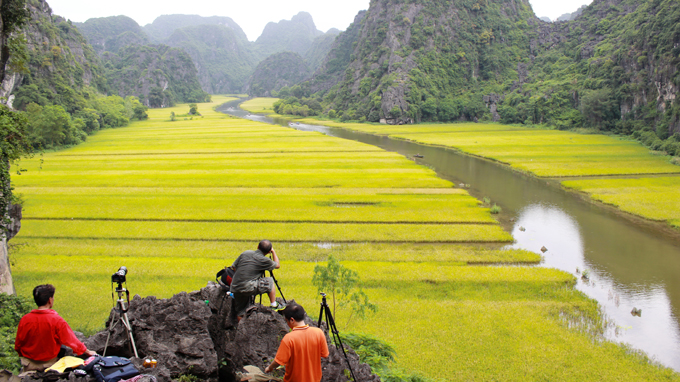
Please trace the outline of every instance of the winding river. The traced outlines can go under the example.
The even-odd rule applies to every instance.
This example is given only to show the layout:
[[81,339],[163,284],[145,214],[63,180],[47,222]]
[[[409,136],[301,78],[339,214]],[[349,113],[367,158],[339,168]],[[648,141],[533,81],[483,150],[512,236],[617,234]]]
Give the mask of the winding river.
[[[609,322],[605,335],[611,340],[628,344],[647,353],[649,357],[680,372],[680,235],[667,229],[664,225],[625,217],[615,209],[593,203],[575,193],[563,190],[557,181],[541,179],[519,173],[499,164],[458,153],[453,150],[335,128],[292,123],[286,120],[251,114],[238,108],[239,101],[223,104],[218,111],[244,118],[291,127],[301,130],[320,132],[331,136],[359,141],[410,157],[417,153],[423,156],[415,161],[433,169],[441,178],[466,185],[470,193],[480,199],[486,197],[503,208],[499,219],[504,228],[510,232],[516,241],[508,247],[526,249],[540,254],[543,246],[547,248],[540,266],[557,268],[575,275],[578,281],[576,288],[598,301]],[[641,315],[632,314],[633,308],[641,309]],[[586,269],[590,279],[581,277]]]

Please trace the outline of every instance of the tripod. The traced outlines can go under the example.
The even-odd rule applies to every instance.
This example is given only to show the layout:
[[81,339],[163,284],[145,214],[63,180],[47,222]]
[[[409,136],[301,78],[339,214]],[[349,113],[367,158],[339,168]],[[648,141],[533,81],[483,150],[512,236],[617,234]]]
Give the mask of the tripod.
[[[270,275],[270,276],[273,280],[282,298],[287,305],[287,301],[284,296],[276,278],[274,276],[273,271],[269,271]],[[262,302],[262,294],[259,295],[260,301],[259,299],[260,305]],[[252,301],[254,304],[255,298],[255,297],[254,296]]]
[[353,381],[357,381],[352,369],[346,352],[343,345],[333,317],[329,306],[326,300],[326,294],[322,292],[320,295],[322,296],[322,300],[321,305],[318,323],[318,327],[321,328],[322,321],[324,313],[326,314],[326,322],[328,329],[329,333],[332,333],[333,339],[335,346],[340,348],[345,358]]
[[[119,320],[112,320],[108,329],[108,335],[103,354],[105,357],[108,344],[110,339],[111,333],[119,322],[121,322],[126,331],[131,342],[132,349],[136,358],[139,358],[136,347],[131,327],[127,313],[129,306],[129,291],[123,287],[120,281],[114,291],[118,294],[118,298],[115,309],[119,314]],[[123,294],[126,294],[127,302],[123,298]],[[112,293],[112,299],[113,297],[113,291]]]

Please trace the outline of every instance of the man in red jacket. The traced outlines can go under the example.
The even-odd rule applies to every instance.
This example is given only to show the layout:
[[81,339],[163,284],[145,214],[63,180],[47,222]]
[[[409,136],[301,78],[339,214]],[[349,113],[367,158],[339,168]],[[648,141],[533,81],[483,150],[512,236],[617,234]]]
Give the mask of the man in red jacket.
[[36,286],[33,291],[33,296],[38,308],[25,315],[20,321],[17,331],[15,343],[15,350],[19,353],[24,371],[41,371],[53,365],[63,354],[62,345],[68,346],[73,350],[74,354],[91,356],[97,354],[89,349],[80,341],[76,337],[67,323],[53,310],[55,287],[50,284]]

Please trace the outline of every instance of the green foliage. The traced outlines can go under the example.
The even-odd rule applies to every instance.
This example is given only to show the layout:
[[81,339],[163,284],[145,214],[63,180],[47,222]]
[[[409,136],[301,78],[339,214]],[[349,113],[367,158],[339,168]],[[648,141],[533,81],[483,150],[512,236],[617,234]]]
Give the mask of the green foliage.
[[198,112],[198,107],[196,103],[192,103],[190,104],[189,105],[189,115],[200,115]]
[[367,296],[360,287],[360,282],[358,274],[354,271],[345,267],[331,254],[327,260],[327,266],[325,267],[318,265],[314,267],[314,275],[312,279],[312,284],[317,287],[318,292],[330,292],[333,308],[333,314],[336,318],[336,307],[349,305],[351,313],[346,324],[348,325],[353,317],[365,318],[369,310],[375,313],[378,309],[377,305],[370,303]]
[[164,45],[150,46],[131,45],[121,49],[116,53],[107,53],[102,56],[106,70],[106,75],[111,88],[115,89],[119,95],[132,95],[140,98],[140,102],[151,107],[169,107],[178,102],[205,102],[210,96],[202,90],[197,75],[197,71],[191,58],[185,51]]
[[273,106],[274,113],[288,115],[295,115],[305,117],[317,115],[321,114],[322,110],[322,106],[316,99],[310,98],[299,98],[294,96],[290,96],[286,98],[276,101]]
[[16,329],[21,318],[32,309],[33,303],[27,299],[22,297],[0,293],[0,369],[6,369],[17,374],[21,367],[18,355],[14,349],[14,342],[16,335]]
[[4,234],[5,226],[9,221],[6,212],[13,199],[13,189],[10,179],[10,165],[22,157],[30,156],[32,149],[27,130],[27,122],[25,114],[11,111],[4,105],[0,104],[0,212],[0,227],[4,230],[0,234]]
[[[281,95],[277,92],[283,88],[295,85],[305,79],[309,74],[309,69],[299,54],[291,52],[282,52],[270,56],[258,64],[251,78],[250,85],[249,94],[253,96],[267,96],[276,94]],[[291,93],[288,89],[285,93]]]

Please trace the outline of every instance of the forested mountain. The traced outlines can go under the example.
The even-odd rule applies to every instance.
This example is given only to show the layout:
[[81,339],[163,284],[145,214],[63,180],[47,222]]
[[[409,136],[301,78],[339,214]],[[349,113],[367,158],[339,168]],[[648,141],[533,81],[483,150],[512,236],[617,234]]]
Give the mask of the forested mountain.
[[83,23],[73,23],[87,39],[97,53],[101,54],[106,51],[116,53],[119,49],[128,45],[144,45],[149,43],[149,38],[136,21],[126,16],[113,16],[101,18],[92,18]]
[[168,45],[182,49],[189,54],[198,70],[199,81],[204,91],[213,94],[240,92],[247,83],[248,79],[259,61],[253,53],[249,42],[245,40],[232,28],[222,25],[199,25],[186,27],[175,30],[166,41]]
[[580,7],[574,12],[570,13],[566,13],[558,17],[555,21],[568,21],[576,19],[587,7],[587,5],[584,5]]
[[184,51],[163,45],[149,45],[149,38],[139,25],[133,20],[125,16],[89,19],[84,23],[75,24],[101,57],[110,91],[122,97],[136,96],[146,105],[152,107],[164,107],[173,105],[177,102],[203,102],[208,95],[202,89],[197,76],[197,72],[191,59]]
[[209,25],[222,25],[232,30],[237,38],[243,41],[248,41],[247,37],[239,25],[230,18],[217,16],[206,17],[195,15],[188,15],[177,14],[173,15],[163,15],[158,17],[150,24],[145,25],[143,29],[154,42],[163,42],[173,34],[175,30],[190,26]]
[[8,70],[2,82],[2,97],[8,97],[8,104],[19,110],[26,112],[28,141],[35,147],[46,148],[79,143],[86,139],[88,134],[101,128],[124,126],[131,118],[145,118],[145,107],[134,97],[105,96],[108,86],[98,57],[91,46],[72,24],[59,16],[53,15],[49,6],[44,0],[27,0],[26,5],[29,17],[22,29],[14,33]]
[[481,0],[477,1],[459,0],[447,2],[421,1],[404,3],[397,0],[378,0],[373,2],[359,28],[357,41],[340,46],[339,37],[331,54],[344,58],[349,57],[349,64],[339,68],[340,61],[333,62],[329,59],[313,83],[328,83],[324,78],[342,76],[341,82],[324,96],[329,108],[344,110],[349,118],[376,121],[384,117],[394,123],[413,122],[423,120],[454,120],[464,116],[470,119],[480,118],[485,110],[481,94],[500,91],[504,81],[518,77],[518,64],[530,63],[530,35],[532,26],[542,22],[535,17],[527,0]]
[[165,107],[173,105],[177,102],[204,102],[209,96],[201,89],[197,76],[197,72],[191,59],[187,53],[180,49],[169,47],[165,45],[131,45],[119,50],[118,54],[106,52],[103,57],[107,71],[107,78],[111,92],[123,97],[130,95],[138,96],[141,102],[150,107]]
[[305,61],[312,71],[316,71],[320,66],[328,53],[329,53],[336,38],[341,32],[334,28],[324,34],[315,38],[304,56]]
[[281,52],[270,56],[258,65],[253,75],[249,84],[248,94],[255,96],[263,96],[268,97],[273,95],[284,87],[288,87],[296,84],[306,79],[310,73],[309,69],[302,58],[298,53],[290,52]]
[[277,23],[270,22],[266,25],[264,30],[255,43],[255,49],[262,55],[266,56],[283,51],[290,51],[295,52],[302,56],[306,54],[315,39],[324,34],[317,29],[311,15],[306,12],[300,12],[289,20],[282,20]]
[[[312,79],[301,86],[303,94],[322,100],[325,110],[340,110],[344,119],[376,121],[383,118],[390,123],[489,119],[508,123],[549,124],[560,128],[583,127],[640,135],[652,146],[661,147],[666,137],[680,132],[680,111],[678,92],[680,81],[680,3],[674,0],[596,0],[571,22],[546,23],[536,18],[527,0],[455,0],[446,2],[422,1],[374,0],[364,19],[359,15],[352,26],[335,40],[332,50]],[[643,133],[652,128],[656,133]]]

